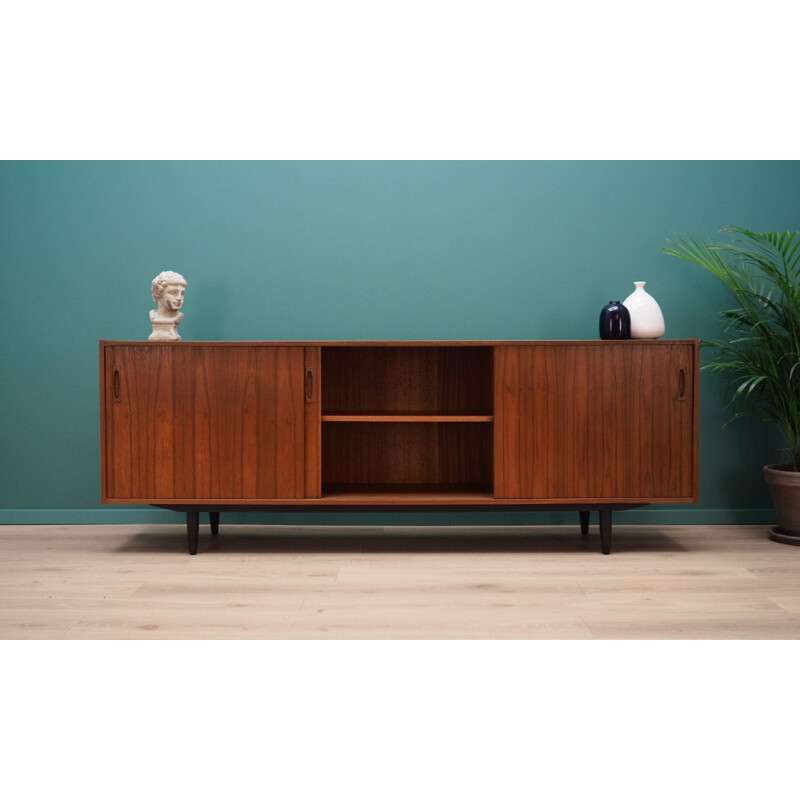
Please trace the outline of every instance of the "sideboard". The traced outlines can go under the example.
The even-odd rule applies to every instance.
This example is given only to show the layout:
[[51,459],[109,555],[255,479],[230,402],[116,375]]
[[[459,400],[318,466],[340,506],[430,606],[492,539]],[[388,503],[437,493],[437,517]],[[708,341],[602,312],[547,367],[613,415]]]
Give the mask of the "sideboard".
[[186,512],[189,553],[197,552],[200,511],[210,513],[212,533],[217,534],[221,512],[235,510],[437,508],[457,509],[577,510],[583,534],[588,532],[590,511],[598,510],[602,553],[611,552],[612,512],[653,503],[690,503],[698,501],[698,341],[618,341],[164,342],[100,341],[102,502],[121,504],[146,504]]

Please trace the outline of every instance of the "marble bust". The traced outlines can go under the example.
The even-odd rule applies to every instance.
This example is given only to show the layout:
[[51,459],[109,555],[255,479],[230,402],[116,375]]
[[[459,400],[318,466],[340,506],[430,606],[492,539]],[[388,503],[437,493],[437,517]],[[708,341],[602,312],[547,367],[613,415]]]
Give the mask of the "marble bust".
[[156,309],[150,311],[150,318],[152,325],[152,332],[148,338],[152,341],[180,341],[181,337],[177,332],[177,327],[184,315],[180,310],[183,303],[187,283],[183,276],[176,272],[170,271],[163,271],[152,280],[152,299],[158,305]]

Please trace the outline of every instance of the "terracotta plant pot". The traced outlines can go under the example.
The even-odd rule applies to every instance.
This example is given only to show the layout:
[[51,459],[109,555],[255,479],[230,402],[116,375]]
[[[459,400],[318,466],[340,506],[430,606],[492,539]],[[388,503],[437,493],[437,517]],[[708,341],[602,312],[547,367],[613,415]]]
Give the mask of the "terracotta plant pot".
[[800,545],[800,472],[791,470],[789,465],[784,464],[763,466],[764,477],[770,488],[772,499],[777,513],[778,527],[772,531],[771,538],[780,542]]

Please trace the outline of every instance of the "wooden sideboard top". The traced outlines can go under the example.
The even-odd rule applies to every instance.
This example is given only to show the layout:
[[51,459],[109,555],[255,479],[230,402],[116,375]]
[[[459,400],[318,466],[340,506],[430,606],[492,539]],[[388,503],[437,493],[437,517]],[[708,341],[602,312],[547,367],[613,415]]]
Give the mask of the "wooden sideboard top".
[[100,346],[133,346],[166,347],[207,346],[304,346],[341,347],[396,347],[435,346],[440,347],[455,346],[462,347],[535,345],[540,346],[604,346],[613,345],[636,346],[656,346],[686,344],[696,344],[699,340],[694,339],[674,340],[628,339],[630,340],[431,340],[331,341],[310,340],[306,341],[208,341],[182,341],[178,342],[101,340]]

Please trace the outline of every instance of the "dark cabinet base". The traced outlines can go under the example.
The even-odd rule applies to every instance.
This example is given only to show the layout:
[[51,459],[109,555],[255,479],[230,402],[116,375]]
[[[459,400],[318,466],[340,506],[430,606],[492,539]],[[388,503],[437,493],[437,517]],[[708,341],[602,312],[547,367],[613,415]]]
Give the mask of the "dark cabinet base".
[[612,510],[604,509],[599,510],[600,524],[601,548],[603,554],[610,554],[612,526]]
[[188,549],[190,555],[197,554],[199,534],[199,511],[195,510],[191,510],[186,513],[187,523]]
[[[209,511],[211,535],[218,535],[221,511],[198,507],[174,506],[161,505],[157,507],[186,513],[188,551],[191,556],[197,553],[199,537],[199,517],[201,511]],[[641,506],[643,504],[629,505],[604,506],[599,508],[599,523],[602,554],[607,555],[611,553],[612,519],[612,512],[616,510],[624,510]],[[588,536],[591,510],[564,506],[517,507],[512,510],[556,510],[561,511],[578,510],[581,534]],[[238,512],[247,511],[265,511],[271,508],[258,506],[248,506],[244,507],[226,507],[225,510]],[[376,507],[355,506],[357,507],[336,507],[336,511],[377,511]],[[314,507],[305,511],[330,511],[335,509],[320,507]],[[496,507],[490,508],[494,511],[500,510]],[[279,510],[286,511],[282,506]],[[392,510],[399,510],[395,506]],[[447,508],[452,511],[453,507]]]

